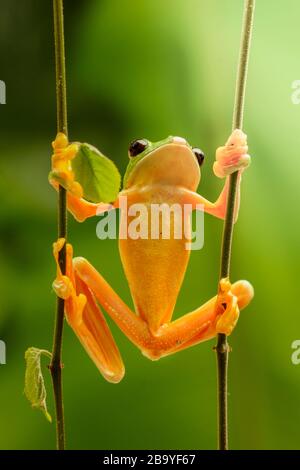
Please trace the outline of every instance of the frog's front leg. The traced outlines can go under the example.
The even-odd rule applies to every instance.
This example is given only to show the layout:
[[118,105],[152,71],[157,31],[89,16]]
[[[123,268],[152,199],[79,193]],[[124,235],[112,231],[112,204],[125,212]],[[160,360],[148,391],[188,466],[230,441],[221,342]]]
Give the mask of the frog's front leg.
[[116,201],[113,205],[102,203],[96,204],[86,201],[83,197],[83,191],[81,185],[77,182],[75,180],[71,165],[71,161],[75,156],[78,151],[78,144],[69,144],[66,134],[58,133],[55,139],[52,143],[53,150],[52,161],[52,171],[50,172],[49,179],[50,184],[57,190],[59,185],[65,188],[67,192],[67,201],[68,209],[73,215],[77,221],[82,222],[88,218],[117,207],[119,203]]
[[183,202],[192,204],[193,208],[197,208],[200,204],[203,207],[204,211],[216,217],[224,219],[226,214],[227,200],[229,185],[229,176],[234,172],[238,171],[234,221],[237,221],[240,201],[240,188],[242,172],[249,166],[251,159],[248,154],[247,137],[241,130],[237,129],[232,133],[224,146],[217,149],[216,154],[216,159],[213,166],[213,170],[216,176],[220,178],[226,177],[225,184],[219,197],[215,203],[209,201],[197,193],[192,191],[184,190],[184,195]]

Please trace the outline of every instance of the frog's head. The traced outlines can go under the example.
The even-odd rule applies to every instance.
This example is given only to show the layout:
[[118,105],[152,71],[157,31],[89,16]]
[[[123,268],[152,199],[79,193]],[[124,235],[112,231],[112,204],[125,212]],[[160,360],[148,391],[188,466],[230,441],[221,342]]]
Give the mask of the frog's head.
[[190,190],[195,191],[199,183],[201,175],[200,168],[204,160],[204,154],[200,149],[191,147],[184,138],[170,136],[167,139],[154,143],[144,139],[133,141],[129,147],[129,161],[124,178],[123,184],[124,190],[136,186],[144,186],[154,184],[160,184],[180,186]]

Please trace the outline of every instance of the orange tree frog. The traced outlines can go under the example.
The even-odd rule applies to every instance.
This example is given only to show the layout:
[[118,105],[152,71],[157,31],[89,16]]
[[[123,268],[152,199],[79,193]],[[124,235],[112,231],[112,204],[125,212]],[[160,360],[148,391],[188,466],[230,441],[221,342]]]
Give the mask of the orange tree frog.
[[[124,270],[134,303],[135,312],[129,308],[95,268],[83,257],[72,258],[72,245],[67,244],[67,261],[66,274],[62,275],[58,261],[58,254],[66,241],[60,238],[54,245],[54,254],[57,264],[57,277],[53,284],[56,294],[65,300],[65,312],[67,320],[88,353],[106,380],[116,383],[124,377],[124,365],[119,351],[102,312],[102,307],[122,331],[147,357],[153,360],[179,351],[214,337],[219,333],[230,334],[235,326],[241,309],[248,305],[253,296],[253,288],[248,281],[238,281],[231,285],[228,279],[221,279],[218,295],[193,311],[172,322],[172,316],[178,294],[182,284],[190,254],[186,244],[190,234],[175,238],[171,231],[168,240],[159,236],[153,239],[150,232],[151,222],[148,226],[148,237],[141,238],[119,237],[119,249]],[[86,184],[78,169],[73,172],[73,164],[77,157],[79,144],[69,144],[65,135],[60,133],[53,143],[52,170],[49,181],[57,189],[59,182],[67,191],[68,208],[78,221],[83,221],[88,217],[119,207],[121,196],[126,198],[128,210],[136,203],[146,206],[148,222],[151,217],[150,205],[163,203],[169,206],[176,204],[180,206],[189,205],[190,210],[199,209],[219,218],[225,218],[229,174],[239,171],[235,221],[238,213],[241,172],[251,163],[245,134],[240,130],[234,130],[224,147],[217,149],[215,162],[213,168],[216,176],[226,178],[223,190],[215,203],[211,203],[196,192],[200,179],[204,155],[201,150],[193,148],[183,138],[171,137],[154,144],[144,139],[132,142],[129,149],[129,162],[124,179],[123,188],[112,205],[102,202],[91,202],[92,197],[85,197],[82,183]],[[121,210],[120,226],[130,223],[131,218]],[[174,217],[169,223],[174,225]]]

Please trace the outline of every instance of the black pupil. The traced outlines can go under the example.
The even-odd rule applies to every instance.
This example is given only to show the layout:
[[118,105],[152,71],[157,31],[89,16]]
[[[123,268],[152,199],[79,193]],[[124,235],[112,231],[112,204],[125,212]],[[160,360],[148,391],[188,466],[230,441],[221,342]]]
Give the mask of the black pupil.
[[205,156],[203,151],[198,148],[193,148],[193,152],[197,159],[200,166],[203,164]]
[[129,154],[131,157],[135,157],[136,156],[143,152],[146,148],[149,142],[144,139],[140,139],[132,142],[131,143],[129,147]]

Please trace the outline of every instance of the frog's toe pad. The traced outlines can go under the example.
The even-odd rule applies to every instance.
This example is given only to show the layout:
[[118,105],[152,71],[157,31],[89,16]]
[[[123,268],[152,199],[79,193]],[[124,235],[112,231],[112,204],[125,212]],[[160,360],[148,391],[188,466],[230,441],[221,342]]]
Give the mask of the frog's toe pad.
[[237,323],[239,316],[239,308],[237,303],[237,299],[235,296],[232,300],[232,304],[226,308],[225,312],[222,314],[217,322],[216,327],[216,332],[219,333],[225,334],[228,336],[231,334]]
[[73,290],[73,286],[71,281],[69,277],[65,276],[61,276],[61,277],[55,279],[52,285],[53,289],[58,297],[63,299],[65,300],[69,298],[72,294]]

